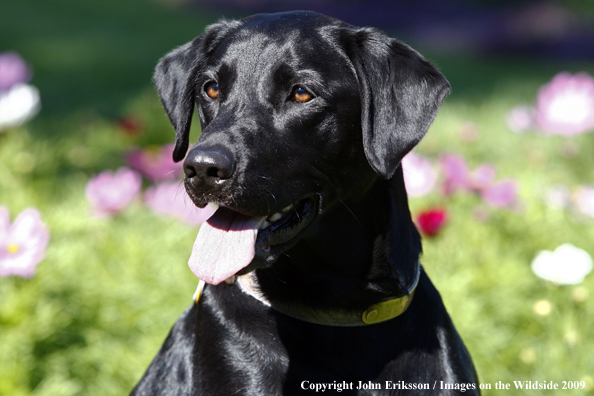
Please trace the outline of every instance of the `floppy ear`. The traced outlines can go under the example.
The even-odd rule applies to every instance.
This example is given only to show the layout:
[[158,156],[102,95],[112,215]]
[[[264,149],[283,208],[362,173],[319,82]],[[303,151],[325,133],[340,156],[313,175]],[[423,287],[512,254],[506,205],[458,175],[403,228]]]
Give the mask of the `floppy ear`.
[[174,162],[179,162],[185,157],[189,144],[189,134],[196,96],[196,81],[204,66],[207,58],[226,35],[241,24],[239,21],[229,21],[223,20],[206,28],[205,33],[192,41],[175,49],[163,57],[157,64],[153,79],[163,106],[176,132],[175,147],[173,153]]
[[418,53],[409,47],[373,29],[363,28],[356,32],[355,47],[350,55],[354,64],[359,82],[362,109],[361,113],[364,151],[372,168],[385,179],[390,179],[404,156],[420,141],[427,131],[444,99],[450,92],[450,85],[443,75]]
[[154,79],[162,104],[176,132],[175,147],[173,153],[174,162],[179,162],[185,157],[189,144],[189,133],[195,102],[195,81],[196,72],[201,66],[201,60],[198,54],[198,50],[201,37],[173,50],[160,60],[155,70]]

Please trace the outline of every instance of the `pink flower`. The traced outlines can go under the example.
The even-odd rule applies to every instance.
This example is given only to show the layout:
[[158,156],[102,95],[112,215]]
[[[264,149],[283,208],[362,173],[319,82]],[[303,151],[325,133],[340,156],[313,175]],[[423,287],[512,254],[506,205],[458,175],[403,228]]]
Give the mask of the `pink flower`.
[[9,276],[14,275],[26,278],[32,277],[35,273],[37,264],[45,258],[45,250],[49,240],[49,232],[46,225],[41,220],[40,214],[37,209],[30,208],[25,210],[19,214],[12,225],[10,223],[10,214],[7,208],[0,206],[0,276]]
[[99,217],[107,217],[112,216],[122,211],[140,191],[142,180],[141,175],[134,171],[126,167],[122,167],[115,172],[109,171],[105,171],[90,179],[86,187],[85,193],[87,198],[90,203],[95,214]]
[[537,96],[536,121],[543,130],[553,134],[566,135],[575,135],[594,129],[594,78],[584,72],[572,75],[566,71],[555,75],[552,80],[540,89]]
[[178,182],[164,182],[159,185],[147,188],[144,198],[146,204],[156,212],[172,216],[177,219],[182,220],[191,224],[200,224],[207,220],[217,209],[215,205],[209,205],[204,208],[199,208],[195,206]]
[[429,160],[422,156],[412,152],[411,152],[402,159],[402,164],[405,184],[408,194],[413,197],[423,196],[431,191],[434,186],[437,179],[437,174]]
[[443,172],[445,176],[444,189],[447,196],[458,190],[473,192],[478,193],[487,204],[496,207],[507,207],[511,206],[515,203],[517,194],[517,185],[515,181],[510,179],[495,182],[496,170],[491,164],[484,164],[478,167],[472,172],[469,171],[467,163],[462,157],[453,155],[446,155],[441,158],[441,164]]
[[429,237],[436,236],[441,230],[447,221],[447,214],[445,210],[441,209],[431,209],[420,214],[417,219],[417,222],[422,233]]
[[128,165],[136,169],[153,181],[159,181],[175,179],[181,174],[182,166],[173,161],[172,156],[174,145],[168,143],[168,145],[153,147],[154,148],[136,150],[128,154],[126,160]]
[[480,190],[479,193],[484,201],[490,205],[499,208],[512,206],[511,205],[515,202],[517,194],[517,185],[515,180],[508,179],[506,180],[502,180],[487,186]]
[[495,178],[496,172],[495,168],[489,164],[483,164],[475,169],[470,175],[468,184],[475,190],[479,190],[484,189],[490,186],[493,182]]
[[26,63],[18,53],[14,52],[5,52],[0,54],[0,91],[9,91],[14,85],[27,83],[31,78],[31,71]]
[[574,196],[575,206],[583,213],[589,216],[594,218],[594,187],[588,186],[579,187]]
[[470,186],[470,179],[468,167],[465,160],[462,157],[454,155],[446,155],[441,158],[440,162],[442,170],[445,176],[445,192],[447,196],[458,190],[468,190]]
[[446,155],[441,158],[441,164],[442,170],[445,176],[445,184],[446,194],[450,194],[457,190],[467,190],[469,191],[481,189],[492,183],[496,172],[493,166],[488,164],[481,165],[472,172],[469,171],[469,168],[464,158],[456,155]]
[[534,107],[526,105],[519,105],[514,108],[507,113],[506,120],[507,125],[510,130],[517,133],[521,133],[533,128],[535,124],[535,111]]

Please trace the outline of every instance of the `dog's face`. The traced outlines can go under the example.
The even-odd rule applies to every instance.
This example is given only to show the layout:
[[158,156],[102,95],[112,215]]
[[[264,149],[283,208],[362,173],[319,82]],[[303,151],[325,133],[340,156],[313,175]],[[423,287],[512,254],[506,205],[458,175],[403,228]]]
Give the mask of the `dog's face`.
[[[211,201],[221,206],[207,225],[202,226],[190,264],[198,277],[215,284],[229,276],[273,263],[276,257],[294,245],[324,211],[335,203],[364,194],[378,177],[389,179],[403,157],[424,135],[449,87],[446,80],[429,64],[409,48],[370,29],[356,29],[341,22],[315,13],[299,12],[256,16],[239,21],[223,22],[209,27],[204,35],[174,51],[160,61],[155,78],[163,104],[177,132],[175,160],[184,160],[186,190],[196,205],[202,208]],[[189,125],[195,103],[198,109],[203,130],[200,138],[187,154]]]
[[360,128],[360,102],[355,71],[344,59],[339,47],[323,38],[324,31],[305,23],[298,24],[293,28],[286,28],[286,18],[255,17],[244,21],[243,27],[227,34],[207,57],[195,83],[196,100],[201,117],[203,132],[199,140],[190,151],[185,161],[186,168],[202,160],[204,150],[224,151],[234,164],[233,175],[213,181],[217,186],[211,186],[200,177],[186,177],[186,189],[197,205],[202,206],[211,201],[251,216],[271,215],[292,204],[298,207],[303,200],[309,201],[312,207],[319,205],[319,194],[330,201],[345,190],[357,189],[354,185],[370,178],[374,173],[364,159]]

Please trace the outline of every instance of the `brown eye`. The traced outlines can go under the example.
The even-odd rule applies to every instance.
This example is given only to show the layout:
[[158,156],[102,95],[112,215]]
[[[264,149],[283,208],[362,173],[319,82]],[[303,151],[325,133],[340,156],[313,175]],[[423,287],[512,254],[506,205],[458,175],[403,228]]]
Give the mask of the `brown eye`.
[[215,82],[210,82],[205,86],[205,90],[208,96],[213,99],[217,99],[219,94],[219,87],[217,83]]
[[304,103],[309,101],[312,99],[312,95],[304,89],[302,88],[297,88],[294,92],[294,98],[296,101]]

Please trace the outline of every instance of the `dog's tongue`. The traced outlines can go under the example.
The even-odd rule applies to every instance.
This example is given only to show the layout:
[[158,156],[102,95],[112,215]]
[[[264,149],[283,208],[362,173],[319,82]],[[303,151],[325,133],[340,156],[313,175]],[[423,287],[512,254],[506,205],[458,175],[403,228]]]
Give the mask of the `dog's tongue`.
[[220,206],[217,211],[200,227],[188,264],[193,273],[200,279],[207,283],[215,285],[232,276],[245,267],[253,260],[255,253],[255,243],[258,229],[267,217],[250,217]]

